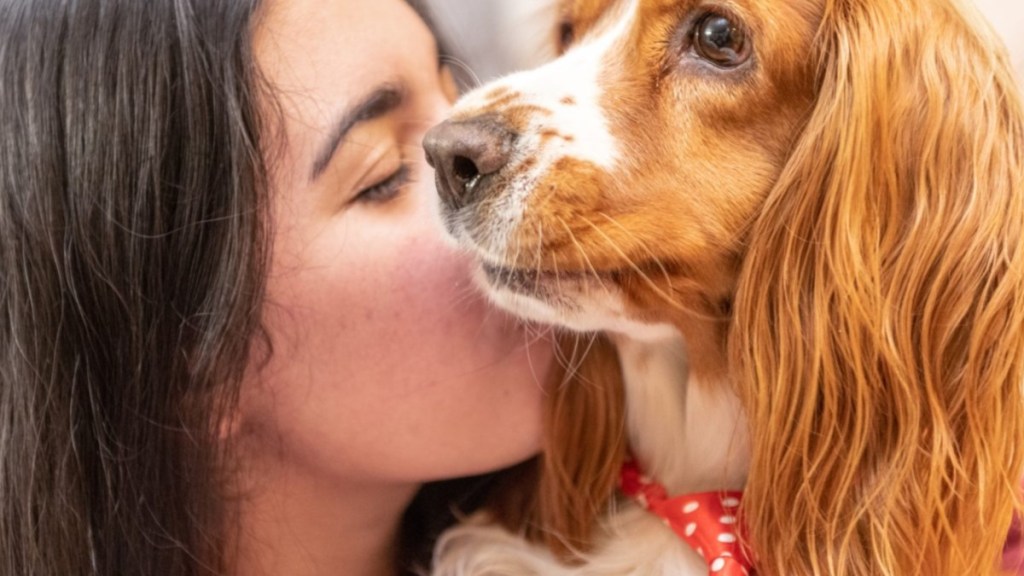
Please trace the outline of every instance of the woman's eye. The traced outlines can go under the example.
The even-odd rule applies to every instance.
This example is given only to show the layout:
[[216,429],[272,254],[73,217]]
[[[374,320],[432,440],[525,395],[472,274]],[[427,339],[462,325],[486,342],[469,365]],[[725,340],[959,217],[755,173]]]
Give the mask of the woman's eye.
[[720,67],[732,68],[740,65],[748,59],[750,52],[744,31],[728,18],[719,14],[711,13],[699,20],[695,28],[693,43],[696,53],[701,57]]
[[353,200],[357,202],[383,203],[395,198],[405,185],[409,183],[410,179],[410,169],[407,164],[403,164],[399,169],[383,180],[360,191]]

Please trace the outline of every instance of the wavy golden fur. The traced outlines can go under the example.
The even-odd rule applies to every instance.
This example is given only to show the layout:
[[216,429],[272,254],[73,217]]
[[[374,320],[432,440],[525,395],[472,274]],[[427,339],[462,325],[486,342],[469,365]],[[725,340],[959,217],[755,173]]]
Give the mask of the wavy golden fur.
[[826,3],[818,38],[818,83],[816,105],[781,177],[761,209],[751,233],[738,290],[730,344],[736,379],[751,425],[753,459],[746,494],[746,523],[764,574],[888,574],[959,575],[992,573],[1015,508],[1024,459],[1024,115],[1006,54],[990,32],[956,2],[832,0]]
[[[519,478],[497,490],[490,504],[490,515],[512,531],[526,533],[530,539],[542,542],[568,559],[574,551],[587,549],[591,544],[598,518],[602,515],[615,488],[626,451],[624,400],[616,352],[611,343],[601,335],[579,336],[564,334],[558,338],[558,363],[549,378],[548,388],[550,392],[545,403],[545,449],[531,468],[529,478]],[[534,481],[532,486],[524,486],[519,481]]]
[[[791,131],[764,137],[786,145],[769,186],[746,199],[751,207],[724,246],[720,269],[698,273],[694,282],[717,282],[703,293],[728,294],[722,344],[698,348],[702,355],[720,355],[746,415],[751,445],[743,518],[761,575],[904,575],[957,576],[996,573],[1000,551],[1014,513],[1022,508],[1018,492],[1024,463],[1024,109],[1004,48],[974,10],[958,0],[800,0],[790,5],[815,17],[807,52],[779,52],[787,70],[808,81],[807,105]],[[552,399],[547,450],[532,531],[560,554],[585,549],[612,493],[622,453],[613,423],[621,398],[611,391],[594,402],[561,387]],[[581,37],[614,1],[578,0],[566,8],[560,38]],[[800,102],[801,81],[774,94]],[[655,159],[645,177],[671,179]],[[660,270],[667,278],[678,264],[665,253]],[[653,273],[638,283],[672,291]],[[633,261],[629,272],[643,275],[653,268]],[[616,370],[583,368],[613,381]],[[575,190],[584,189],[576,165],[560,165],[574,170]],[[758,102],[766,111],[791,102]],[[647,42],[656,32],[633,35],[634,42]],[[721,159],[710,151],[701,161],[712,165]],[[720,129],[727,134],[729,117],[720,115]],[[583,258],[609,266],[591,251]],[[572,240],[578,250],[586,241],[580,233]],[[607,350],[590,360],[609,362]]]

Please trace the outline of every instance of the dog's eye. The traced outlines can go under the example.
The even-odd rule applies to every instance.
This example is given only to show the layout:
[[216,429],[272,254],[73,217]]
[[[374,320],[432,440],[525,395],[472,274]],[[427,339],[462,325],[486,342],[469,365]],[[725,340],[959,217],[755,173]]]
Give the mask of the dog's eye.
[[699,20],[694,31],[693,47],[699,56],[721,67],[732,68],[744,63],[750,55],[745,32],[728,18],[719,14],[711,13]]

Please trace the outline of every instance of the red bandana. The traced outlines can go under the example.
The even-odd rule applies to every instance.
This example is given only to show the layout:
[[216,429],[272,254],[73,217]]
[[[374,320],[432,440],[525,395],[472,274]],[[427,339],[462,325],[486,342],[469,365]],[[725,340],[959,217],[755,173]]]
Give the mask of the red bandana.
[[644,476],[636,461],[631,460],[624,463],[620,480],[622,492],[637,501],[643,507],[659,517],[681,538],[709,563],[709,574],[716,576],[755,576],[749,554],[739,540],[736,514],[740,504],[742,493],[731,491],[710,492],[685,495],[669,499],[665,487]]

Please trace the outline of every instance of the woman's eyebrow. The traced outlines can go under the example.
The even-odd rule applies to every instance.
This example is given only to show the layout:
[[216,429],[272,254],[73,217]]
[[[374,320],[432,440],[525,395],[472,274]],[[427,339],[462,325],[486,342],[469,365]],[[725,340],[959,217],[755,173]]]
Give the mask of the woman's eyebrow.
[[334,126],[316,158],[312,168],[311,180],[316,180],[324,171],[337,150],[351,130],[360,123],[375,119],[385,115],[399,107],[404,100],[406,91],[404,85],[393,83],[386,83],[376,87],[354,105],[344,111]]

